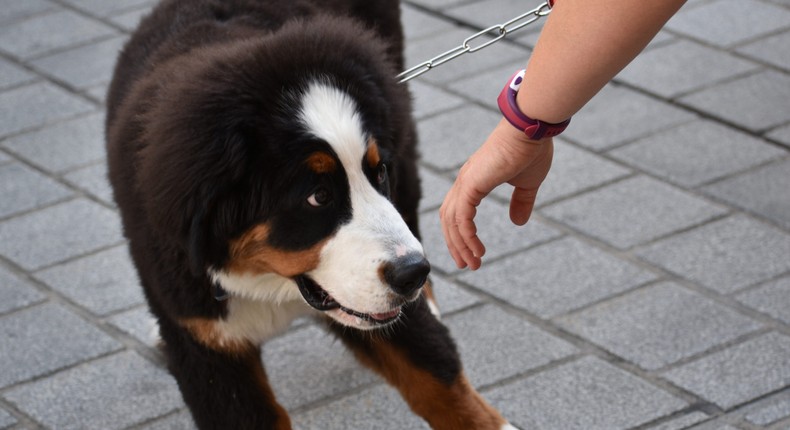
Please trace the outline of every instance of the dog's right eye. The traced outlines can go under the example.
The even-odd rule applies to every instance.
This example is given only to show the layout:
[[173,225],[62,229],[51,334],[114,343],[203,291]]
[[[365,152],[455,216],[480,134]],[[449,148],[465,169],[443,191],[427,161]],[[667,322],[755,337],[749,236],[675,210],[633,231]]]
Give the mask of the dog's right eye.
[[316,207],[321,207],[326,205],[330,203],[332,199],[331,192],[326,188],[318,188],[312,195],[308,196],[307,201],[311,206]]

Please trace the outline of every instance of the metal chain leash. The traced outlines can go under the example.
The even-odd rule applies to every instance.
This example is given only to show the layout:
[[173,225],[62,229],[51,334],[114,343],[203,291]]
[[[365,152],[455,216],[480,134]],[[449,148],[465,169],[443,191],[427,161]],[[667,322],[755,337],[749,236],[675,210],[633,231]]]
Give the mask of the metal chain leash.
[[[491,26],[466,38],[461,45],[449,50],[404,71],[396,76],[400,83],[404,83],[462,55],[468,53],[474,53],[495,43],[501,40],[511,33],[521,29],[547,15],[550,13],[553,0],[548,0],[537,7],[504,23]],[[472,46],[471,42],[489,35],[494,35],[494,38],[484,42],[477,46]]]

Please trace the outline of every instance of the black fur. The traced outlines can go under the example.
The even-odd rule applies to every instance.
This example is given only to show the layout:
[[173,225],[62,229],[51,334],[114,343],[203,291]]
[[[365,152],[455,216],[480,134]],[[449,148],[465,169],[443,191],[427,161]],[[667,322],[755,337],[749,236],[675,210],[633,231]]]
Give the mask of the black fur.
[[[398,2],[390,0],[165,0],[144,20],[121,54],[109,92],[106,124],[109,174],[132,256],[153,314],[158,318],[170,368],[199,427],[228,429],[289,427],[269,390],[255,344],[245,345],[233,353],[213,350],[197,341],[179,322],[189,318],[218,319],[228,315],[227,301],[216,301],[207,268],[222,268],[229,260],[229,243],[251,227],[266,220],[272,227],[271,245],[288,250],[306,249],[328,235],[349,217],[348,190],[335,189],[331,212],[318,212],[304,207],[304,197],[316,182],[302,162],[312,149],[332,150],[308,134],[294,118],[294,99],[310,80],[321,76],[346,91],[360,107],[365,128],[373,134],[387,162],[392,201],[416,237],[419,188],[416,167],[415,128],[410,116],[410,98],[405,86],[397,84],[393,76],[403,65]],[[446,329],[430,314],[423,299],[406,308],[407,318],[392,331],[392,343],[405,350],[415,366],[421,367],[449,386],[462,373],[455,348]],[[365,338],[350,329],[340,333],[352,347],[366,350]]]

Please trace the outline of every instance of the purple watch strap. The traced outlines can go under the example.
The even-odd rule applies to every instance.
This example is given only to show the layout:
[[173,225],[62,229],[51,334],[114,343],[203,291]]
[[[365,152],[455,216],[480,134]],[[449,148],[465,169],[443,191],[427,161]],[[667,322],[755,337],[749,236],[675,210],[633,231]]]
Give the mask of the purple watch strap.
[[530,139],[537,140],[546,137],[550,137],[557,136],[565,130],[570,122],[570,118],[560,123],[549,123],[528,117],[519,108],[516,101],[516,97],[524,76],[525,70],[523,69],[514,74],[509,80],[501,92],[497,100],[500,109],[503,115],[512,125],[525,133]]

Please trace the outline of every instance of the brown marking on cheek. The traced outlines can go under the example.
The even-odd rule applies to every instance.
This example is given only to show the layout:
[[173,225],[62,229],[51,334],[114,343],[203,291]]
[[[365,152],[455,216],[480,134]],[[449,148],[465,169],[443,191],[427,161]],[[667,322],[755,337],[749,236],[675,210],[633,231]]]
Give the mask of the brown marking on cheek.
[[325,152],[318,151],[313,153],[307,158],[306,163],[312,171],[319,174],[328,173],[335,171],[337,167],[336,160],[332,156]]
[[366,161],[369,167],[375,169],[379,164],[381,160],[378,145],[375,139],[369,138],[366,154]]
[[254,346],[251,342],[245,340],[232,338],[224,331],[219,320],[203,318],[187,318],[179,321],[179,324],[184,328],[200,343],[213,350],[235,355],[241,355]]
[[379,373],[392,385],[396,387],[414,412],[426,420],[434,430],[478,429],[483,430],[499,430],[507,421],[477,393],[463,373],[459,374],[456,380],[450,385],[445,384],[426,371],[415,366],[405,353],[383,339],[372,340],[373,356],[355,350],[358,360]]
[[319,265],[321,250],[328,240],[328,238],[307,249],[295,251],[286,251],[272,247],[268,244],[269,226],[265,224],[260,224],[250,229],[239,238],[230,243],[230,261],[226,267],[229,272],[258,274],[275,273],[284,277],[293,277],[311,271]]

